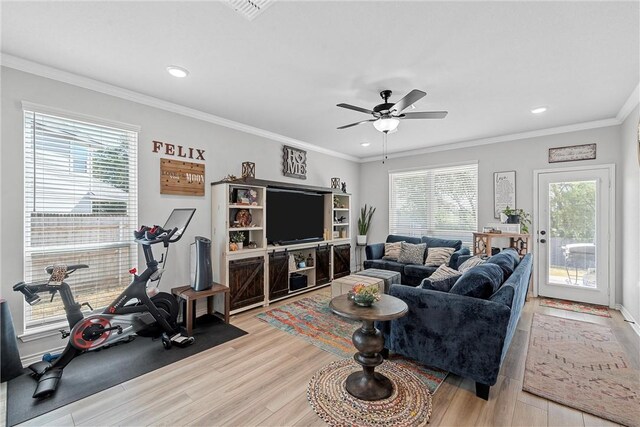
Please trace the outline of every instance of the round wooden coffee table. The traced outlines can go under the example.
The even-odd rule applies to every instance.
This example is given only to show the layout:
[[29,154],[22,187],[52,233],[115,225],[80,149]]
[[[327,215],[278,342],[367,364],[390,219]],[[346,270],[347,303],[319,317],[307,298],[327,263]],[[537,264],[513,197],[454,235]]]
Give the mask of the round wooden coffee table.
[[333,312],[343,317],[362,321],[362,327],[355,331],[352,338],[354,345],[358,351],[354,356],[355,361],[362,366],[363,370],[349,375],[346,381],[346,389],[350,394],[359,399],[369,401],[380,400],[390,397],[393,392],[393,385],[387,377],[375,371],[375,367],[383,363],[383,358],[380,353],[384,347],[384,338],[382,332],[374,327],[374,320],[383,321],[392,320],[404,316],[408,310],[407,303],[395,297],[383,294],[380,301],[375,302],[371,307],[361,307],[349,300],[346,294],[333,298],[330,303],[330,307]]

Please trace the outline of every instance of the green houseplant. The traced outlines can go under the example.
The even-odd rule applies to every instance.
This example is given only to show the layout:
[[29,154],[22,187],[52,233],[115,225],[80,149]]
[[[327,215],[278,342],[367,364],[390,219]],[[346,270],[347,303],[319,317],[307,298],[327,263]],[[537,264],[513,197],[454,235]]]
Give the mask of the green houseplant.
[[[245,237],[244,233],[237,231],[231,233],[230,238],[231,243],[230,246],[231,250],[240,250],[243,248],[243,243],[245,239]],[[235,245],[236,249],[233,249],[233,245]]]
[[366,203],[360,210],[360,214],[358,220],[358,228],[357,245],[366,245],[366,236],[370,227],[373,214],[375,213],[376,208],[372,206],[367,207]]
[[531,225],[531,216],[526,212],[522,209],[512,208],[506,206],[502,213],[507,216],[507,223],[512,224],[521,224],[521,232],[527,235],[529,231],[528,226]]

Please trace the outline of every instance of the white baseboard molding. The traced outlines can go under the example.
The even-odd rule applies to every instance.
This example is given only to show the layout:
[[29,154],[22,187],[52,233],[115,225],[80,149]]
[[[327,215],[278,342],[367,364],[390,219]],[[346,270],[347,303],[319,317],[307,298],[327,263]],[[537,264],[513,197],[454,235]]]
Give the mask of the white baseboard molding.
[[639,337],[640,335],[640,324],[633,317],[630,313],[625,307],[620,304],[617,304],[616,307],[621,313],[623,317],[629,324],[636,333]]

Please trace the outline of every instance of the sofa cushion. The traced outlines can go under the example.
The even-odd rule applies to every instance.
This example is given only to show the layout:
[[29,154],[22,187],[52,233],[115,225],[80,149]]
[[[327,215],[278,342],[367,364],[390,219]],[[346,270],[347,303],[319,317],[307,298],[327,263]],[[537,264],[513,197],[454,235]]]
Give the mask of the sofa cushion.
[[489,258],[486,262],[497,265],[503,270],[505,276],[505,280],[511,275],[517,266],[520,260],[519,256],[514,249],[506,249],[501,252]]
[[446,265],[442,265],[427,278],[422,281],[421,286],[424,289],[431,289],[445,292],[449,292],[449,291],[461,275],[461,273],[456,270],[451,268]]
[[477,298],[488,299],[501,285],[504,278],[503,270],[496,264],[485,263],[474,267],[468,270],[456,281],[455,285],[451,288],[450,293]]
[[427,249],[427,256],[424,264],[427,266],[433,266],[437,267],[441,265],[448,265],[451,257],[455,250],[454,248],[444,247],[435,247]]
[[491,301],[507,305],[507,306],[512,307],[514,295],[515,295],[515,288],[510,284],[506,283],[498,289],[489,299]]
[[436,271],[436,267],[425,266],[419,265],[406,265],[404,268],[404,272],[405,276],[416,277],[421,278],[425,278],[429,276]]
[[434,238],[423,236],[421,240],[427,245],[427,248],[438,247],[447,247],[454,248],[456,251],[461,249],[462,245],[462,240],[450,240],[446,239]]
[[399,235],[388,235],[386,241],[386,243],[393,243],[400,242],[404,241],[409,243],[416,244],[423,243],[420,237],[403,236]]
[[413,244],[405,242],[401,242],[401,246],[400,253],[397,260],[401,263],[407,264],[411,264],[422,265],[424,258],[424,253],[426,249],[426,244],[423,243],[419,244]]
[[401,273],[403,272],[404,264],[401,264],[395,261],[380,259],[376,260],[368,260],[364,261],[364,267],[367,269],[373,268],[386,270],[393,271]]
[[400,254],[401,246],[402,242],[396,242],[392,243],[385,243],[385,250],[383,258],[384,260],[388,260],[397,261]]
[[477,256],[472,256],[463,262],[458,268],[458,270],[461,274],[465,272],[471,268],[477,265],[479,265],[485,263],[486,261],[481,258]]

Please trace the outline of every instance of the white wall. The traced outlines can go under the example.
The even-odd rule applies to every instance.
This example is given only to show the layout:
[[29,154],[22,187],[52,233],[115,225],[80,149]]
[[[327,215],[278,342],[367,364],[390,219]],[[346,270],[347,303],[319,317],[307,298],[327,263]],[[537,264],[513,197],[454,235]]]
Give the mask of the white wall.
[[[23,301],[20,294],[12,291],[11,286],[23,279],[23,124],[21,101],[26,101],[83,114],[141,126],[139,137],[139,224],[163,224],[174,207],[195,207],[197,211],[184,238],[172,247],[167,269],[160,288],[167,290],[175,286],[188,283],[188,248],[195,235],[211,236],[211,186],[205,185],[205,197],[159,195],[159,169],[161,154],[152,153],[152,140],[206,149],[206,182],[216,181],[229,174],[240,175],[242,161],[256,162],[256,178],[330,187],[330,177],[339,177],[348,184],[348,191],[353,193],[354,206],[359,206],[358,164],[353,162],[314,152],[308,151],[308,172],[306,181],[282,177],[282,143],[191,118],[12,69],[3,67],[1,77],[2,112],[1,179],[2,198],[0,252],[3,268],[0,274],[2,297],[9,301],[17,333],[21,335],[23,326]],[[25,357],[64,344],[58,337],[49,338],[20,344],[21,357]],[[144,268],[143,258],[140,254],[139,266]]]
[[638,145],[638,123],[640,119],[640,107],[636,107],[621,126],[622,172],[623,179],[621,192],[623,201],[622,222],[622,250],[621,255],[623,268],[622,273],[622,296],[621,303],[637,323],[640,321],[640,188],[640,149]]
[[[533,171],[537,169],[549,169],[577,165],[583,166],[591,164],[618,164],[616,171],[617,182],[621,182],[620,126],[588,130],[533,138],[430,153],[389,159],[383,165],[380,160],[363,164],[360,171],[360,182],[363,183],[360,195],[360,201],[377,207],[369,237],[370,242],[383,242],[388,233],[388,177],[389,171],[444,165],[463,162],[478,162],[478,229],[488,223],[497,221],[493,216],[493,172],[516,170],[516,201],[517,207],[533,214]],[[597,143],[597,159],[570,163],[548,164],[548,148],[581,144]],[[621,192],[620,185],[617,190],[617,242],[616,253],[620,253],[622,238],[621,217],[622,211]],[[622,294],[621,283],[621,266],[620,257],[616,259],[616,298],[619,303]],[[388,144],[393,145],[393,135],[390,135]]]

